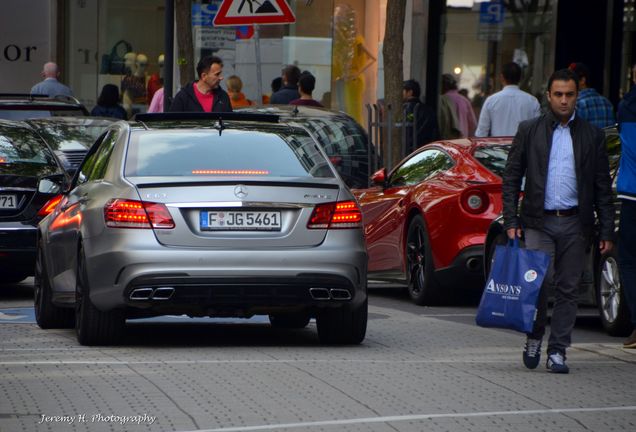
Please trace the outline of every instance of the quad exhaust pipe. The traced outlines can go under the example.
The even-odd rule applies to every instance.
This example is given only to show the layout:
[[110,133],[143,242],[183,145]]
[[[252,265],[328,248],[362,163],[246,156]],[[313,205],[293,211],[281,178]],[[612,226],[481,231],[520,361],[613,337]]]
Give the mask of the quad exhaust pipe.
[[153,300],[163,301],[164,300],[169,300],[173,295],[176,290],[172,287],[159,287],[157,288],[138,288],[133,290],[129,295],[129,299],[134,301]]
[[348,290],[344,289],[332,288],[333,289],[323,288],[314,287],[309,289],[310,294],[312,299],[321,301],[332,300],[342,301],[351,300],[351,294]]

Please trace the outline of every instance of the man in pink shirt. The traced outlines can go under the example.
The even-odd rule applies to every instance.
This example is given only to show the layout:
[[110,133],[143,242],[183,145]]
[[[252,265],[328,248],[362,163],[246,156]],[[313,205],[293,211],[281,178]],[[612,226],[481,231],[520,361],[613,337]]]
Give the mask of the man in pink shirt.
[[199,80],[185,86],[176,94],[168,110],[172,112],[231,112],[232,110],[230,99],[227,93],[220,87],[220,83],[223,78],[222,74],[223,66],[222,60],[219,57],[213,56],[202,57],[197,66],[197,72],[199,76]]
[[444,124],[444,119],[450,115],[454,114],[454,118],[449,123],[457,122],[453,129],[459,130],[460,136],[445,136],[444,131],[446,128],[440,127],[443,138],[450,138],[469,137],[474,135],[477,124],[476,118],[470,101],[464,96],[458,93],[457,82],[455,78],[450,74],[442,74],[442,99],[446,99],[439,105],[444,106],[449,106],[455,111],[451,113],[440,112],[440,123]]

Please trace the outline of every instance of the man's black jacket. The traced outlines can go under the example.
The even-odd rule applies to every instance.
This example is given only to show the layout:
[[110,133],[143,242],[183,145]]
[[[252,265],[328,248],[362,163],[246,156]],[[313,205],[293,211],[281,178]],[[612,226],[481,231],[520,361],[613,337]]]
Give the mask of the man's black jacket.
[[[168,110],[170,112],[204,112],[204,111],[195,95],[193,87],[194,83],[189,83],[176,94]],[[222,88],[218,87],[212,91],[214,97],[213,101],[212,112],[232,112],[232,106],[228,95]]]
[[[517,227],[539,229],[543,227],[545,193],[549,159],[554,131],[559,122],[550,111],[540,116],[520,123],[510,151],[504,173],[502,190],[504,229]],[[604,134],[601,130],[576,115],[570,124],[570,131],[572,138],[577,183],[579,215],[585,235],[589,237],[592,233],[595,219],[594,211],[596,211],[600,222],[600,240],[612,240],[614,229],[614,211],[609,166]],[[522,180],[525,175],[524,195],[519,217],[517,215],[517,208]]]
[[[403,105],[403,109],[406,122],[412,125],[406,127],[406,144],[407,154],[422,146],[428,143],[439,139],[439,132],[437,118],[435,111],[428,106],[424,104],[417,98],[413,97],[408,99]],[[413,140],[413,127],[416,127],[415,142]]]

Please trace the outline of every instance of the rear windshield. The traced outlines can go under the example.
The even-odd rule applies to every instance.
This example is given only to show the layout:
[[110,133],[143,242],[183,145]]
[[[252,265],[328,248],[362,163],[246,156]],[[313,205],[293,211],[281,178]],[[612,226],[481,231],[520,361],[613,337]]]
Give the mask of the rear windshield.
[[502,178],[505,167],[509,150],[510,150],[510,145],[491,145],[487,146],[479,147],[475,150],[473,155],[482,165],[495,174]]
[[292,134],[288,128],[278,128],[275,133],[224,129],[221,134],[216,129],[168,131],[162,130],[134,133],[130,141],[125,170],[126,176],[265,176],[288,177],[334,177],[334,173],[310,136],[303,130],[295,129]]
[[11,165],[37,165],[57,167],[54,157],[50,151],[36,134],[25,128],[0,128],[0,172],[7,171]]

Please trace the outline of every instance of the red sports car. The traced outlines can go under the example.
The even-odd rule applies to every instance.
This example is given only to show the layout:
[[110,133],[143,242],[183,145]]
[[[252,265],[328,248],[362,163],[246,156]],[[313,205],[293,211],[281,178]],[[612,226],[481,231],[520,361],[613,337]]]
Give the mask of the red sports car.
[[407,285],[409,294],[416,304],[434,304],[446,299],[454,287],[483,289],[483,246],[489,225],[502,211],[501,190],[501,178],[512,138],[471,138],[430,143],[418,149],[403,160],[389,173],[382,168],[372,176],[374,187],[354,190],[362,209],[369,260],[368,279],[397,282]]

